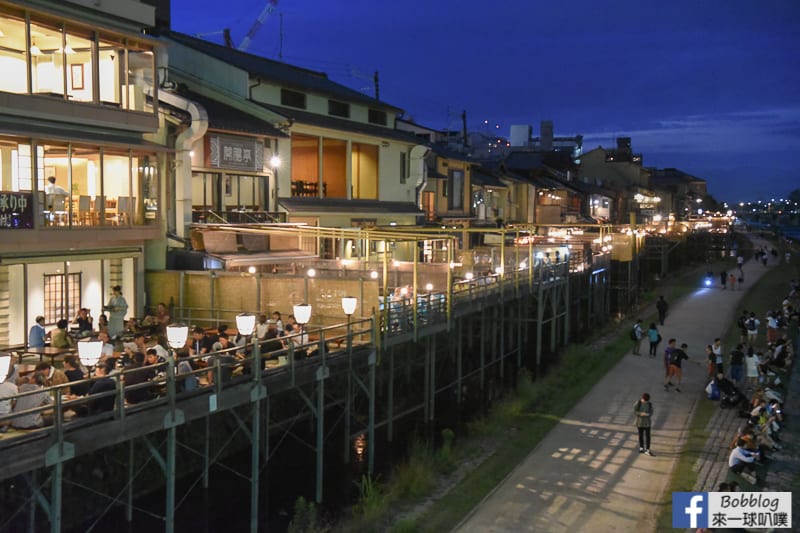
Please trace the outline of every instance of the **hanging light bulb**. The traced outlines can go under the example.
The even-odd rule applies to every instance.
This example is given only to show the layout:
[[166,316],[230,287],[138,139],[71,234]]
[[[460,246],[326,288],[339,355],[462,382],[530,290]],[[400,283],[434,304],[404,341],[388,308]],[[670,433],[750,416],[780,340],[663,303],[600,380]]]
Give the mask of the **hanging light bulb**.
[[64,53],[67,54],[75,54],[75,52],[73,48],[68,44],[67,44],[64,49]]
[[33,42],[30,48],[30,54],[33,56],[38,56],[42,54],[42,53],[38,46]]

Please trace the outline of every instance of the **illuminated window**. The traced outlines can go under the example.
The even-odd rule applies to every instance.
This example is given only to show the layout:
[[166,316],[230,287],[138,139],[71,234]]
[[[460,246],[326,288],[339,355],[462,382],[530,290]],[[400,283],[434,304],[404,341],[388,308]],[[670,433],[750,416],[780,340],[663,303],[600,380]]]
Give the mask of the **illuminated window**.
[[71,273],[67,274],[44,274],[44,315],[46,324],[56,324],[61,318],[69,320],[77,314],[77,310],[81,308],[81,273]]

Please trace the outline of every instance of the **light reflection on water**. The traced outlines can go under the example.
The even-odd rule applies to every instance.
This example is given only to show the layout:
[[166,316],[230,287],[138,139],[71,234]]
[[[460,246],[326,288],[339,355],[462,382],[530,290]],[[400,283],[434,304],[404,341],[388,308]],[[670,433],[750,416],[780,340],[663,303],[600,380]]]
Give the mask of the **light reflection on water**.
[[353,441],[353,450],[355,453],[355,462],[360,464],[364,463],[365,459],[366,452],[367,446],[367,439],[365,434],[359,434]]

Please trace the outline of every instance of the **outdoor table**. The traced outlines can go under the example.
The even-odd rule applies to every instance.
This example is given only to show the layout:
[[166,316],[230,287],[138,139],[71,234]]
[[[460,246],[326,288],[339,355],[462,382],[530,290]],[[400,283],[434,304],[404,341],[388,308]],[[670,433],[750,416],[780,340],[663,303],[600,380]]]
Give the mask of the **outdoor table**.
[[51,358],[51,365],[54,365],[56,357],[77,353],[77,349],[73,347],[60,348],[49,346],[37,347],[27,348],[24,352],[20,352],[20,363],[25,355],[39,355],[41,363],[45,355]]

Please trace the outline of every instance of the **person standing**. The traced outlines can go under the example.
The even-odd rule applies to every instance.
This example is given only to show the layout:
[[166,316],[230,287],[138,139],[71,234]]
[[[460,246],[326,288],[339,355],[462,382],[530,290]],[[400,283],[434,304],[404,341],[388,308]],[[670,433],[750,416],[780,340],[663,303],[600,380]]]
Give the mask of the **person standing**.
[[720,337],[715,339],[712,345],[712,350],[714,357],[716,368],[716,374],[724,374],[723,369],[724,358],[723,354],[723,350]]
[[755,356],[753,347],[749,347],[745,358],[744,359],[745,362],[748,390],[754,390],[757,385],[759,375],[758,368],[758,360]]
[[122,289],[120,285],[112,286],[112,295],[105,309],[109,312],[109,323],[108,330],[109,336],[113,338],[121,333],[125,327],[124,319],[128,308],[128,304],[122,294]]
[[742,344],[738,344],[735,349],[730,352],[730,379],[738,385],[741,385],[744,375],[744,359],[745,357]]
[[633,328],[633,338],[634,344],[632,353],[635,355],[640,355],[640,351],[642,340],[644,333],[642,329],[642,319],[638,319],[635,324]]
[[716,357],[713,351],[712,345],[707,345],[706,347],[707,365],[708,373],[707,377],[708,381],[713,380],[716,374]]
[[724,291],[726,288],[726,284],[728,276],[727,272],[724,270],[720,272],[720,277],[721,287]]
[[672,377],[675,376],[677,381],[675,391],[677,392],[681,392],[680,388],[682,376],[682,361],[690,359],[687,353],[688,348],[688,344],[684,343],[678,348],[674,348],[670,355],[665,382],[665,390],[669,391],[669,386],[672,385]]
[[649,353],[650,357],[656,357],[658,345],[662,338],[657,328],[655,323],[651,323],[649,328],[647,332],[649,343]]
[[45,316],[36,316],[35,323],[30,329],[28,339],[28,348],[36,348],[44,347],[47,335],[44,325],[45,321]]
[[731,273],[729,276],[729,281],[731,289],[731,290],[735,290],[736,288],[736,283],[737,279],[735,274]]
[[664,299],[663,295],[661,295],[658,300],[656,304],[656,308],[658,313],[659,321],[660,325],[664,326],[664,323],[668,308],[668,304]]
[[651,402],[649,393],[643,393],[641,398],[634,404],[635,425],[638,431],[639,447],[639,453],[644,453],[651,456],[654,456],[650,449],[651,437],[651,423],[653,411],[653,407]]
[[750,346],[754,346],[756,342],[758,334],[758,329],[760,325],[760,321],[756,317],[754,312],[751,312],[749,317],[746,322],[747,336],[748,343]]
[[664,387],[667,392],[669,390],[669,386],[673,385],[670,379],[669,367],[674,353],[676,349],[676,338],[670,338],[664,353],[663,360],[664,365],[665,369],[665,380]]

